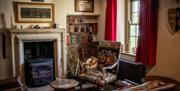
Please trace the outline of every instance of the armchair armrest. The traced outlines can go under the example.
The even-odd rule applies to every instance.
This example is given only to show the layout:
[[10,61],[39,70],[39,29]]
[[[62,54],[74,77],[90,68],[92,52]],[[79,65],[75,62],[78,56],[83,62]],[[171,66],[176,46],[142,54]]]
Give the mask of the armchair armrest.
[[119,61],[117,60],[114,64],[110,66],[104,67],[102,69],[103,74],[107,73],[106,72],[106,70],[108,70],[109,68],[109,70],[114,68],[118,65]]

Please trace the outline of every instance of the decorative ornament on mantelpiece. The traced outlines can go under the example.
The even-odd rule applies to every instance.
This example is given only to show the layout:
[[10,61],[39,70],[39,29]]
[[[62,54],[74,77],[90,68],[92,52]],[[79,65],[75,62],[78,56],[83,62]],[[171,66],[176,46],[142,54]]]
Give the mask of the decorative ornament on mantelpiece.
[[53,23],[53,28],[59,28],[59,24],[57,23]]
[[32,29],[40,29],[40,27],[37,23],[36,25],[32,25]]

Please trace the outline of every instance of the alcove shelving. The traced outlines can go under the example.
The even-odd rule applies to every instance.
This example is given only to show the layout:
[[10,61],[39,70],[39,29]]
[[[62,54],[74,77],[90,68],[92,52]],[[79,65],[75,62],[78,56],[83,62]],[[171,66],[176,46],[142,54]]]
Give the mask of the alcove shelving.
[[67,18],[67,43],[68,45],[77,44],[87,44],[88,42],[88,36],[92,36],[93,37],[93,41],[94,41],[96,40],[96,36],[98,31],[98,19],[99,15],[68,15]]

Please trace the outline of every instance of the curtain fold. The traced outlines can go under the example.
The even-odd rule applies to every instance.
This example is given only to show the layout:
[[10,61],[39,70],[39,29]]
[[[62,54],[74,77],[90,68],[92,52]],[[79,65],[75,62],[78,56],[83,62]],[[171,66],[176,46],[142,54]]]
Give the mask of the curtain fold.
[[105,40],[116,41],[116,34],[117,30],[116,32],[117,27],[116,29],[117,24],[116,26],[117,16],[117,0],[107,0],[106,16],[105,29]]
[[157,40],[157,32],[158,16],[158,0],[140,0],[140,19],[139,32],[140,34],[138,39],[138,43],[136,55],[136,62],[141,62],[147,65],[155,65],[156,63],[156,56]]

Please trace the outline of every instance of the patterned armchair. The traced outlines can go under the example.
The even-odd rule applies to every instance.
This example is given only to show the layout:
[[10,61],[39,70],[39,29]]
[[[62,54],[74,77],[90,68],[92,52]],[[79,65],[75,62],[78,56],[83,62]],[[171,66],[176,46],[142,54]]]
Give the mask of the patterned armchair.
[[88,50],[89,58],[85,61],[81,63],[81,70],[79,76],[82,80],[90,82],[95,84],[102,90],[104,85],[112,82],[116,80],[118,65],[118,60],[120,52],[120,42],[112,42],[106,41],[102,41],[100,42],[95,42],[91,44],[88,46]]

